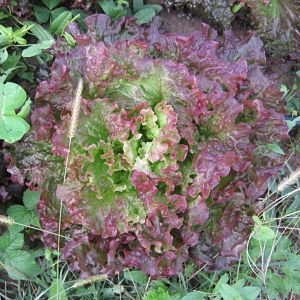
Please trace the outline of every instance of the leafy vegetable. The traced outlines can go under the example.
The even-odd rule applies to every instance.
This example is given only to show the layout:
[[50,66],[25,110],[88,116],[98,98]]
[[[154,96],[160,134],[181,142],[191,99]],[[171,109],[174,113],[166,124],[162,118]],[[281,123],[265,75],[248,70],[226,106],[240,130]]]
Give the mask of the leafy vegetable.
[[257,31],[266,44],[266,46],[273,55],[282,57],[288,53],[295,52],[299,54],[298,52],[300,41],[300,34],[298,25],[300,21],[300,8],[298,0],[243,0],[241,1],[231,1],[233,5],[232,10],[234,12],[238,12],[243,6],[247,5],[248,11],[246,19],[251,20],[252,25]]
[[[5,156],[11,161],[8,170],[12,175],[12,180],[42,191],[38,208],[42,227],[49,232],[57,232],[58,227],[60,200],[63,204],[62,229],[72,240],[62,242],[62,258],[68,261],[70,269],[81,271],[82,277],[102,273],[112,275],[129,267],[138,269],[154,277],[174,275],[182,272],[184,263],[191,257],[199,266],[206,265],[209,270],[226,268],[239,258],[249,236],[255,204],[267,188],[267,180],[281,170],[285,157],[266,147],[288,137],[288,130],[283,117],[282,93],[275,88],[273,79],[263,74],[259,65],[264,59],[263,51],[259,45],[259,39],[251,34],[243,39],[236,39],[229,32],[225,37],[223,47],[216,41],[217,33],[204,24],[190,37],[160,34],[155,26],[140,27],[131,19],[113,21],[105,15],[93,15],[85,20],[89,30],[83,35],[74,26],[70,30],[78,45],[73,49],[60,39],[53,51],[59,54],[54,62],[50,79],[39,84],[36,96],[37,106],[31,116],[33,129],[21,143],[8,147]],[[76,134],[69,149],[68,130],[70,126],[73,93],[80,79],[83,79],[82,108],[78,121]],[[56,249],[57,238],[50,233],[43,236],[46,246]],[[236,43],[243,47],[243,57],[239,51],[233,59],[230,49]],[[68,151],[69,157],[66,181],[62,178]]]
[[23,198],[24,206],[20,205],[11,205],[7,211],[7,214],[16,222],[23,225],[13,224],[9,226],[9,231],[14,233],[22,231],[25,228],[23,227],[29,225],[33,225],[39,228],[40,226],[39,221],[39,217],[37,211],[37,204],[39,200],[40,196],[40,192],[27,190],[24,194]]
[[132,10],[129,6],[129,2],[124,0],[116,0],[118,1],[110,0],[99,0],[98,2],[105,14],[112,18],[114,20],[118,20],[122,17],[127,16],[131,16],[137,19],[136,24],[144,24],[150,22],[155,15],[162,10],[161,6],[157,4],[147,4],[145,5],[143,0],[133,0],[132,5]]
[[0,267],[4,267],[7,271],[11,279],[19,280],[28,279],[35,276],[41,272],[41,270],[35,260],[34,253],[24,250],[24,234],[21,232],[26,225],[33,225],[40,228],[39,220],[36,208],[39,198],[40,192],[27,190],[24,194],[23,198],[24,206],[18,205],[13,205],[8,208],[7,213],[13,220],[20,224],[12,224],[8,226],[9,231],[0,236]]

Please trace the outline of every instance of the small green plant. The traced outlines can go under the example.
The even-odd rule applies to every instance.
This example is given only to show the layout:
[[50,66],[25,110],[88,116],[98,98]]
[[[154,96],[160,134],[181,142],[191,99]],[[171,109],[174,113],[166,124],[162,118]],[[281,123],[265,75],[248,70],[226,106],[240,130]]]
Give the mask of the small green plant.
[[[13,26],[6,26],[0,25],[0,65],[1,63],[0,72],[0,82],[4,82],[10,80],[16,75],[21,79],[25,79],[33,83],[34,82],[32,69],[36,67],[31,65],[25,59],[29,57],[38,56],[38,60],[41,64],[49,56],[43,55],[43,50],[47,49],[53,45],[55,41],[52,35],[48,31],[32,21],[28,21],[21,23],[18,21],[16,22],[20,23]],[[28,44],[27,38],[31,33],[38,38],[39,42],[31,44]],[[8,23],[16,24],[15,16],[10,15],[5,15]]]
[[60,6],[62,0],[51,0],[53,1],[41,0],[44,6],[36,5],[33,6],[34,12],[36,18],[40,24],[49,23],[48,32],[56,36],[64,36],[67,41],[70,45],[74,46],[76,42],[68,32],[64,31],[68,24],[80,18],[80,23],[82,26],[82,21],[86,14],[82,10],[78,9],[69,10],[65,7]]
[[29,26],[25,25],[20,28],[4,27],[6,26],[0,25],[0,46],[2,47],[6,47],[16,45],[26,45],[27,41],[24,37],[28,32],[32,26]]
[[128,1],[120,0],[115,1],[113,0],[100,0],[98,3],[106,14],[112,18],[113,20],[117,20],[125,16],[131,16],[137,19],[137,24],[142,25],[140,24],[148,23],[156,14],[162,10],[162,6],[154,4],[150,4],[144,5],[143,0],[133,0],[133,5],[130,9]]
[[291,88],[287,87],[287,85],[283,84],[280,86],[280,90],[284,93],[284,98],[286,99],[287,103],[285,107],[289,115],[290,117],[291,115],[291,120],[286,120],[288,127],[289,125],[289,130],[293,129],[300,120],[300,99],[297,95],[297,89],[299,85],[300,81],[300,71],[296,71],[296,77],[293,84]]
[[[260,217],[254,217],[255,225],[254,230],[249,240],[248,248],[244,255],[244,260],[250,267],[252,271],[252,276],[248,277],[250,283],[261,288],[261,293],[271,299],[286,299],[290,293],[300,295],[300,256],[298,253],[297,242],[299,237],[298,232],[300,219],[299,215],[300,209],[300,169],[298,168],[278,183],[274,180],[270,186],[270,192],[263,201],[265,205],[264,210]],[[288,163],[286,167],[290,168]]]
[[[19,50],[17,51],[18,48],[27,46],[27,41],[24,37],[29,31],[31,27],[26,25],[22,26],[21,28],[17,28],[7,27],[0,25],[0,65],[1,63],[0,72],[2,74],[0,77],[0,82],[3,82],[8,79],[9,76],[12,75],[15,70],[20,68],[25,69],[25,67],[20,64],[21,55]],[[13,50],[9,52],[10,49],[14,49]]]
[[70,22],[74,21],[74,16],[76,20],[79,16],[78,14],[74,15],[78,10],[71,11],[64,7],[58,6],[61,4],[61,0],[51,0],[53,1],[42,0],[42,3],[46,6],[41,6],[35,5],[33,6],[36,19],[38,20],[40,24],[50,22],[49,32],[58,36],[63,34],[65,28]]
[[149,290],[145,296],[144,295],[143,300],[167,300],[171,297],[170,296],[169,292],[165,289],[159,286],[157,290]]
[[61,0],[51,0],[53,1],[42,0],[43,5],[45,6],[35,5],[33,7],[35,16],[41,25],[42,24],[48,22],[50,18],[52,22],[54,19],[67,9],[60,7],[57,6],[61,3]]
[[8,232],[1,235],[0,240],[0,269],[5,268],[11,278],[17,280],[21,280],[28,279],[40,273],[41,271],[35,260],[34,253],[29,251],[23,250],[24,242],[24,235],[21,233],[13,233]]
[[[256,300],[260,292],[259,288],[255,286],[246,286],[246,281],[245,279],[241,279],[237,281],[234,284],[230,285],[227,283],[222,283],[215,288],[214,292],[220,294],[213,299],[217,300],[219,299],[230,300]],[[227,276],[227,280],[229,280],[228,276],[226,273],[225,279]]]
[[128,15],[128,11],[125,7],[129,8],[129,4],[128,1],[120,0],[118,0],[115,4],[115,1],[111,0],[101,0],[98,2],[104,12],[114,20],[117,20],[123,17]]
[[1,222],[7,224],[9,231],[3,234],[0,238],[0,267],[5,268],[11,278],[17,280],[22,280],[31,278],[39,274],[41,270],[35,259],[39,252],[36,253],[32,251],[24,249],[24,236],[23,229],[27,230],[31,228],[40,228],[38,213],[37,212],[36,206],[40,196],[40,192],[36,192],[27,190],[24,194],[23,200],[24,206],[20,205],[14,205],[10,206],[7,212],[8,218],[1,216]]
[[40,192],[36,191],[25,190],[23,197],[23,201],[24,205],[13,205],[8,208],[7,212],[8,216],[14,220],[14,223],[8,227],[9,231],[12,233],[18,233],[22,231],[26,226],[33,226],[38,229],[40,226],[38,213],[36,208],[40,198]]
[[[29,112],[31,101],[32,100],[28,99],[25,91],[22,87],[17,84],[11,82],[5,83],[7,84],[0,83],[0,125],[1,129],[0,134],[0,139],[2,139],[9,143],[13,143],[18,140],[22,138],[23,136],[30,128],[29,124],[25,120]],[[19,112],[15,111],[20,108]]]

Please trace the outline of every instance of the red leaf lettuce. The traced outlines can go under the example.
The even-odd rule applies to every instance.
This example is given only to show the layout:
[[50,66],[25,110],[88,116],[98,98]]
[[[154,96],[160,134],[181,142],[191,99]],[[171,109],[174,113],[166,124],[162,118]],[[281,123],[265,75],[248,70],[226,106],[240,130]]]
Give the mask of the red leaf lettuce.
[[[75,26],[71,29],[78,43],[74,49],[60,41],[53,50],[56,55],[49,80],[40,83],[36,95],[36,106],[31,117],[33,129],[23,141],[6,150],[6,157],[11,161],[8,169],[14,181],[42,191],[41,199],[38,208],[43,228],[51,232],[58,232],[60,200],[63,204],[62,231],[69,240],[62,240],[62,258],[68,261],[71,270],[80,270],[83,277],[100,273],[113,274],[126,268],[138,268],[154,277],[174,275],[182,272],[184,263],[191,257],[199,266],[206,264],[210,270],[226,268],[238,259],[249,235],[254,206],[267,187],[267,180],[281,170],[284,157],[269,150],[266,145],[287,137],[287,130],[282,113],[281,95],[275,87],[271,77],[258,73],[264,80],[262,85],[252,76],[260,71],[260,64],[265,58],[261,47],[251,49],[251,45],[260,45],[260,40],[253,35],[233,40],[233,34],[228,32],[222,45],[216,41],[217,33],[204,24],[190,38],[173,34],[160,34],[156,27],[138,27],[130,18],[114,22],[104,15],[95,15],[87,18],[88,32],[82,35]],[[76,132],[69,149],[68,133],[71,117],[72,101],[79,78],[83,80],[81,109]],[[44,242],[48,247],[57,248],[57,237],[51,234],[44,234]],[[231,50],[236,43],[244,47],[233,57]],[[62,179],[68,152],[67,177]],[[276,107],[273,102],[274,95],[278,96]]]

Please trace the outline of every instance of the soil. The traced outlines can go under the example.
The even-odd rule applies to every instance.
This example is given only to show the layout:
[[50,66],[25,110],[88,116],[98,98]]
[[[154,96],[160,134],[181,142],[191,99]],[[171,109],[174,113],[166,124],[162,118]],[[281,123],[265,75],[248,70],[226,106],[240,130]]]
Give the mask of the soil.
[[[170,9],[169,11],[165,10],[164,10],[158,14],[162,18],[163,22],[163,28],[166,32],[171,33],[175,33],[187,36],[191,35],[194,32],[200,29],[200,26],[203,21],[200,17],[196,16],[194,17],[190,17],[189,15],[175,9]],[[153,1],[151,2],[155,2],[157,1]]]

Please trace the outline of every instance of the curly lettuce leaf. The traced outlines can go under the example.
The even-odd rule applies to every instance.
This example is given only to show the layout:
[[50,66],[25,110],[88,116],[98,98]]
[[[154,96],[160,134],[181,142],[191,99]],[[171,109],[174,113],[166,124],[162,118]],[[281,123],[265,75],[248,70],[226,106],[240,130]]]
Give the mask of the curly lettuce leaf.
[[[272,101],[281,93],[275,88],[275,79],[259,70],[264,58],[259,38],[251,35],[240,40],[228,31],[223,46],[216,41],[217,33],[204,24],[190,37],[159,33],[156,27],[139,27],[130,19],[112,21],[102,14],[87,18],[88,31],[84,34],[74,27],[70,28],[79,44],[73,49],[60,40],[52,51],[58,54],[52,66],[50,79],[39,84],[36,96],[36,107],[31,116],[33,128],[24,141],[7,147],[6,157],[10,162],[8,169],[14,181],[42,191],[38,207],[41,224],[49,233],[43,236],[46,246],[56,248],[58,238],[50,233],[58,231],[60,200],[63,204],[62,231],[68,238],[61,241],[63,259],[67,260],[72,271],[80,271],[82,277],[102,273],[112,275],[127,268],[138,268],[154,277],[174,275],[182,272],[184,263],[191,257],[200,267],[206,264],[208,269],[224,269],[239,258],[249,234],[248,230],[258,198],[265,192],[267,180],[280,172],[285,157],[269,150],[265,145],[276,142],[287,137],[288,130],[285,124],[281,106],[278,110]],[[79,78],[83,81],[81,106],[76,133],[69,148],[68,132],[71,120],[72,102]],[[236,45],[245,46],[234,59],[231,51]],[[67,155],[69,157],[65,180],[63,174]],[[282,103],[280,96],[276,101]]]

